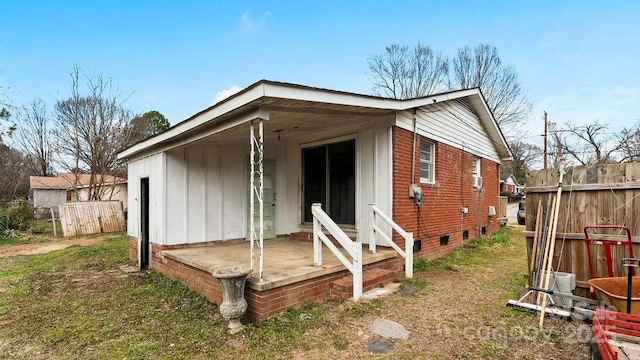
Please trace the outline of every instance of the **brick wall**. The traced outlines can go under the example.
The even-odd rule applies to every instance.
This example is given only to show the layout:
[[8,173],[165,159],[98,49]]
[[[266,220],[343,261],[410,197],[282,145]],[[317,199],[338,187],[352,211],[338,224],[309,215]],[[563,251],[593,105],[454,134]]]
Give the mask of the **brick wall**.
[[[283,312],[290,308],[296,308],[310,303],[323,302],[331,299],[330,288],[330,283],[347,277],[352,280],[351,273],[346,270],[263,291],[252,289],[249,284],[245,289],[245,298],[249,304],[245,318],[251,322],[258,323],[269,317]],[[210,301],[219,305],[222,303],[222,291],[218,282],[212,274],[202,270],[163,256],[163,250],[178,248],[174,246],[169,247],[152,244],[152,255],[150,263],[150,268],[173,280],[179,281],[186,285],[189,289],[202,295]],[[399,273],[398,260],[394,258],[363,266],[363,272],[378,269],[388,270],[394,273]],[[130,237],[130,255],[131,259],[137,259],[137,247],[132,247],[131,244],[137,244],[137,238]]]
[[129,256],[130,260],[135,261],[139,260],[138,259],[138,246],[137,248],[138,239],[134,237],[130,236],[129,237]]
[[[488,207],[493,206],[498,209],[497,199],[499,186],[499,164],[481,158],[481,175],[483,179],[483,187],[478,189],[473,188],[472,169],[473,155],[460,149],[440,143],[435,144],[435,184],[420,184],[423,191],[423,204],[419,209],[408,195],[411,177],[412,132],[394,126],[393,136],[393,220],[407,231],[413,232],[415,241],[420,240],[422,249],[414,256],[429,259],[441,257],[464,244],[463,231],[468,231],[469,239],[481,236],[483,226],[489,234],[499,228],[496,216],[488,217]],[[416,151],[416,160],[415,183],[419,184],[419,151]],[[403,247],[405,242],[395,233],[394,241]],[[448,245],[441,245],[441,236],[449,236]],[[463,206],[468,208],[468,213],[463,216],[460,211]],[[416,149],[419,149],[420,136],[416,137]]]

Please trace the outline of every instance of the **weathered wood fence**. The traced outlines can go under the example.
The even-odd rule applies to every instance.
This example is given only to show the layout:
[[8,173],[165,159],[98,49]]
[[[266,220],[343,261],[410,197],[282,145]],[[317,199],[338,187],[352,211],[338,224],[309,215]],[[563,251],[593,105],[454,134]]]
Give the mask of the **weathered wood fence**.
[[121,201],[97,201],[95,202],[78,202],[59,205],[60,219],[63,231],[65,237],[70,236],[112,232],[125,231],[125,221]]
[[[553,265],[554,270],[576,274],[577,286],[576,293],[585,296],[588,292],[588,282],[590,275],[584,231],[585,225],[620,225],[629,227],[632,235],[634,256],[640,257],[640,163],[624,163],[572,168],[567,170],[563,180]],[[559,173],[557,169],[532,171],[527,174],[525,191],[526,195],[526,226],[527,254],[530,263],[532,254],[532,249],[538,204],[542,203],[543,210],[557,191]],[[604,250],[602,246],[592,246],[592,257],[595,267],[595,275],[601,277],[607,276]],[[618,246],[619,251],[612,253],[615,276],[625,276],[627,271],[622,269],[621,258],[629,255]],[[593,238],[605,236],[612,239],[626,239],[626,233],[609,230],[598,230]]]

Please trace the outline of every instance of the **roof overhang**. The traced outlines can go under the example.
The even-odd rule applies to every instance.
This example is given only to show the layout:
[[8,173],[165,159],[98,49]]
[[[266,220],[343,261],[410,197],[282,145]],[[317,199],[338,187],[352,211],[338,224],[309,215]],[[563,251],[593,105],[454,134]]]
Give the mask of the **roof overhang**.
[[[258,119],[275,120],[275,114],[281,114],[280,119],[289,118],[285,114],[299,111],[306,113],[311,121],[317,118],[312,115],[333,114],[336,122],[345,121],[339,116],[346,116],[351,119],[378,117],[393,117],[394,112],[426,106],[434,103],[462,98],[467,98],[478,115],[502,158],[507,159],[511,157],[507,144],[479,89],[472,89],[455,91],[407,100],[399,100],[284,83],[262,80],[252,85],[240,92],[214,105],[175,125],[167,131],[140,142],[123,151],[117,156],[121,159],[134,158],[152,152],[162,151],[208,138]],[[332,125],[323,119],[324,126]]]

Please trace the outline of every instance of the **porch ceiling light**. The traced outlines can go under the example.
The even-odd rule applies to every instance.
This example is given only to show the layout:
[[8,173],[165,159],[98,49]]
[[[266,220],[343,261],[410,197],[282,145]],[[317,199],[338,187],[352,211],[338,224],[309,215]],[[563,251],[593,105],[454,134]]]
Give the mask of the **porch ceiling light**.
[[273,132],[278,134],[277,143],[278,144],[282,143],[281,142],[281,132],[284,130],[280,129],[275,129],[277,130],[273,130]]

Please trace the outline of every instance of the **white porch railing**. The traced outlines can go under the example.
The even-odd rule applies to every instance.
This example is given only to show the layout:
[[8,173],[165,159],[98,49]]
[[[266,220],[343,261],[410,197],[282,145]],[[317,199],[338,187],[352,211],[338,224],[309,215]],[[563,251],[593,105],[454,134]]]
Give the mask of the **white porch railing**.
[[[311,208],[313,216],[313,235],[314,257],[314,266],[322,266],[322,245],[321,240],[345,266],[353,275],[353,299],[357,301],[362,297],[363,293],[362,247],[361,241],[352,241],[326,213],[322,209],[320,203],[314,203]],[[323,232],[323,227],[332,235],[347,252],[353,260],[349,260]]]
[[[405,231],[385,214],[374,204],[370,204],[371,216],[370,220],[371,228],[369,243],[369,248],[370,252],[375,253],[376,249],[377,235],[381,236],[386,242],[389,245],[405,258],[405,274],[406,278],[413,278],[413,246],[414,244],[413,233]],[[392,240],[389,236],[377,226],[377,219],[380,218],[405,239],[405,249],[404,251],[396,244]]]

